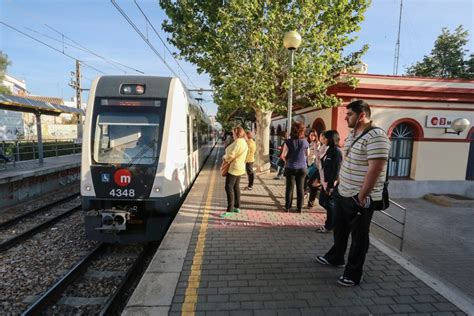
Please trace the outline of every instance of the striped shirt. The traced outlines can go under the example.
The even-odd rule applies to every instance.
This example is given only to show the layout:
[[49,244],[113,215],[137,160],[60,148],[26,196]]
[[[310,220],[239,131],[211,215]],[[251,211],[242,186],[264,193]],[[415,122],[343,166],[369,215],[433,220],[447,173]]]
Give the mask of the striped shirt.
[[[360,134],[354,136],[351,132],[345,141],[344,152],[346,156],[343,161],[339,175],[340,179],[338,190],[341,196],[346,197],[351,197],[358,194],[363,185],[366,174],[368,170],[368,160],[375,159],[383,159],[388,160],[389,153],[391,144],[389,139],[385,132],[379,128],[375,128],[364,135],[354,144],[347,155],[347,153],[350,147]],[[375,202],[382,200],[382,192],[386,174],[386,168],[384,168],[377,180],[373,189],[369,194]]]

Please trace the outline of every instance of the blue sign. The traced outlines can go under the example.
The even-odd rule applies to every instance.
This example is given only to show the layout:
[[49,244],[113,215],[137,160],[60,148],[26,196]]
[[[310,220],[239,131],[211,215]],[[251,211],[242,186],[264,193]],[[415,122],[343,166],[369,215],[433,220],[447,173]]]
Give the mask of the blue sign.
[[110,182],[110,174],[106,174],[104,173],[102,174],[101,175],[101,181],[106,183]]

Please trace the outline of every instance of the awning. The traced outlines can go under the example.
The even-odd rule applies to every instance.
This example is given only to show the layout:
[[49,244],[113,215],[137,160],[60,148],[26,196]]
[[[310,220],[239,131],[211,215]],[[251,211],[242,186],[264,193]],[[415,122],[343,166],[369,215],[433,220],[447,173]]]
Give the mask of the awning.
[[24,112],[49,115],[58,116],[62,113],[78,113],[84,116],[84,110],[75,108],[43,101],[34,100],[22,97],[17,96],[0,94],[0,109],[20,112]]

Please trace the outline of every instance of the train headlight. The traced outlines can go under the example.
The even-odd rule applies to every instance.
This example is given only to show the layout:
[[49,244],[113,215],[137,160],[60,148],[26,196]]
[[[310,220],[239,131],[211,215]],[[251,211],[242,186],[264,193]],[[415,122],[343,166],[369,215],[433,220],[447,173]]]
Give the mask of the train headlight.
[[87,191],[91,191],[92,187],[92,186],[87,184],[85,185],[84,186],[84,190]]
[[122,90],[123,93],[126,94],[131,94],[132,90],[132,87],[128,85],[126,86],[124,86]]
[[154,191],[157,193],[161,191],[161,188],[157,186],[155,188],[154,186]]

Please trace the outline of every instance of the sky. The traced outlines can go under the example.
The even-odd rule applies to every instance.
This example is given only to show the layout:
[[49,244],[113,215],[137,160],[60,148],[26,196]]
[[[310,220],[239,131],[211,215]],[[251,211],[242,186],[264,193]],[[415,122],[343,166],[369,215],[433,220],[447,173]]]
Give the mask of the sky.
[[[72,80],[71,72],[75,70],[75,58],[84,61],[82,69],[82,87],[87,89],[94,78],[102,74],[140,74],[135,71],[116,64],[111,65],[112,61],[152,75],[172,76],[178,75],[189,89],[209,89],[209,77],[205,74],[198,74],[195,66],[182,60],[175,61],[169,52],[177,50],[168,43],[165,47],[132,0],[115,1],[143,33],[161,57],[157,56],[134,30],[111,2],[104,0],[0,0],[0,21],[9,25],[53,47],[56,51],[0,23],[0,50],[7,55],[12,64],[6,72],[18,79],[26,81],[28,91],[33,95],[54,96],[69,100],[76,94],[68,84]],[[444,26],[453,31],[460,24],[470,33],[469,51],[474,53],[474,0],[404,0],[401,23],[400,52],[398,74],[404,74],[406,68],[430,53],[436,39]],[[374,0],[366,13],[356,43],[347,48],[348,52],[359,48],[366,43],[370,49],[362,59],[368,66],[368,73],[390,75],[394,74],[394,61],[395,45],[397,40],[400,0]],[[167,34],[161,30],[161,25],[166,16],[156,0],[136,0],[162,39],[166,40]],[[212,94],[206,93],[200,97],[204,99],[203,106],[211,115],[217,113],[217,107],[212,101]],[[95,55],[88,53],[84,49],[106,58],[108,62]],[[89,95],[84,90],[83,101]],[[62,52],[72,57],[64,56]]]

